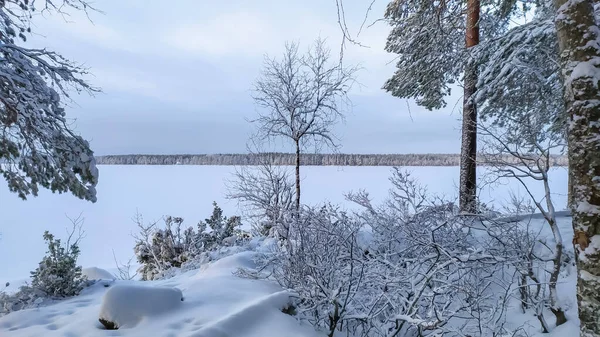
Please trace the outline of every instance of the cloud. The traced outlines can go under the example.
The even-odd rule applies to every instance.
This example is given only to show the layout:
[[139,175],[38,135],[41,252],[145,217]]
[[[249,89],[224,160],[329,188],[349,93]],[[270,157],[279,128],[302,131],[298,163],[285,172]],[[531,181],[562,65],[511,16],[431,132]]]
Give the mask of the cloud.
[[35,21],[34,33],[42,35],[32,35],[32,41],[36,44],[40,44],[44,45],[49,42],[64,41],[72,43],[76,42],[88,42],[92,44],[112,49],[129,49],[130,42],[114,26],[110,28],[111,24],[110,18],[101,13],[91,11],[88,15],[81,11],[71,11],[64,15],[54,14],[45,16]]
[[[66,20],[59,16],[48,16],[35,21],[34,32],[43,36],[32,36],[30,43],[38,47],[47,47],[89,67],[95,76],[89,79],[92,84],[102,87],[104,92],[93,99],[77,98],[82,106],[69,110],[70,116],[79,118],[81,129],[94,140],[94,144],[102,153],[151,151],[179,152],[244,151],[243,143],[250,128],[242,119],[253,114],[255,109],[249,91],[262,66],[262,55],[280,57],[286,41],[300,42],[302,51],[319,36],[328,39],[333,61],[337,61],[342,35],[337,20],[335,1],[311,0],[292,2],[272,0],[244,0],[216,1],[178,0],[165,6],[148,0],[106,0],[97,5],[107,14],[91,13],[91,23],[84,13],[73,12]],[[346,151],[392,151],[404,148],[403,142],[415,140],[415,148],[429,138],[411,139],[412,135],[401,137],[397,135],[416,129],[409,121],[409,109],[417,123],[437,125],[451,135],[458,134],[450,125],[456,116],[441,118],[440,114],[448,116],[454,101],[444,111],[429,112],[410,102],[410,110],[405,100],[399,100],[380,89],[395,69],[394,55],[385,52],[384,48],[390,27],[381,22],[364,30],[357,39],[369,48],[348,44],[344,54],[345,64],[360,64],[364,69],[357,74],[361,85],[352,90],[353,112],[348,117],[348,124],[344,128]],[[347,1],[346,11],[350,32],[355,34],[361,25],[368,3]],[[206,129],[221,134],[240,135],[234,140],[214,141],[215,134],[199,131]],[[377,2],[369,24],[385,10],[386,2]],[[167,135],[163,131],[167,125],[174,130]],[[441,141],[447,139],[440,134],[432,137]],[[437,149],[437,145],[427,144],[423,147]]]
[[329,38],[333,41],[333,46],[337,48],[336,42],[341,40],[341,33],[334,19],[326,20],[302,11],[294,12],[294,16],[287,13],[280,13],[275,9],[264,8],[266,10],[259,12],[241,9],[236,12],[226,12],[212,16],[203,21],[194,23],[181,23],[173,27],[162,36],[162,41],[172,47],[185,53],[192,53],[199,56],[210,57],[232,56],[238,60],[261,57],[265,54],[274,55],[280,54],[286,41],[299,42],[305,46],[313,41],[318,37]]
[[158,85],[152,80],[134,71],[102,68],[96,68],[94,72],[96,75],[93,80],[94,84],[104,89],[105,88],[106,93],[110,94],[110,91],[116,91],[136,93],[148,96],[155,96],[159,91]]
[[242,57],[255,53],[261,53],[269,48],[270,42],[273,38],[275,27],[269,24],[269,20],[255,13],[245,12],[238,12],[234,13],[224,13],[202,23],[185,23],[175,27],[164,39],[172,46],[183,51],[203,54],[205,53],[214,56],[237,54]]

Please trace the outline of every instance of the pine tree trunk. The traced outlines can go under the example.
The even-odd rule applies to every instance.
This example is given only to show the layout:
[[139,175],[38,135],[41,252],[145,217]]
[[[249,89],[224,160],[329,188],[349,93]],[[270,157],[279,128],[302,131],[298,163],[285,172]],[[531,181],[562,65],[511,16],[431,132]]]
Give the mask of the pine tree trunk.
[[557,13],[556,24],[564,85],[565,105],[569,119],[568,142],[569,166],[572,188],[572,202],[571,206],[574,235],[573,243],[575,248],[578,271],[577,295],[579,311],[581,337],[600,337],[600,158],[600,28],[595,19],[592,0],[553,0]]
[[567,206],[570,210],[573,204],[573,187],[574,187],[573,183],[573,179],[571,170],[568,170],[568,183]]
[[295,141],[296,149],[296,165],[295,169],[296,181],[296,214],[299,214],[300,208],[300,177],[300,148],[299,141]]
[[[477,111],[473,96],[476,90],[477,76],[477,66],[472,62],[469,61],[465,69],[462,132],[459,197],[459,203],[460,211],[466,213],[475,213],[476,209],[476,167],[477,145]],[[479,44],[479,28],[480,0],[468,0],[467,4],[466,47],[469,48]]]

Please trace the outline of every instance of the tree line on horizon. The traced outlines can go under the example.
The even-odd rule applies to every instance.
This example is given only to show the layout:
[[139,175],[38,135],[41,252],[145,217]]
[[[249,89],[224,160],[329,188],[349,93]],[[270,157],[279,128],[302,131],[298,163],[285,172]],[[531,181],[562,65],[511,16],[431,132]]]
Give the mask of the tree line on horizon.
[[[96,162],[100,165],[212,165],[251,166],[262,165],[266,163],[273,165],[291,166],[295,164],[296,156],[292,153],[272,153],[207,154],[161,155],[138,154],[124,155],[114,155],[96,156]],[[460,166],[460,154],[341,154],[305,153],[300,156],[301,165],[306,166]],[[564,167],[568,166],[568,158],[563,155],[555,155],[551,157],[551,166]],[[505,155],[507,162],[518,164],[518,159],[513,156]],[[480,166],[487,166],[486,161],[482,159]]]

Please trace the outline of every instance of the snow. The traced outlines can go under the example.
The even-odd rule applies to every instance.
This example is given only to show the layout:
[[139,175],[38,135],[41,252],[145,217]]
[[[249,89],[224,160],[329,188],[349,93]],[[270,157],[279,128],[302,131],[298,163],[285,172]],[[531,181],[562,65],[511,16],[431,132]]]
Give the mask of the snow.
[[111,280],[115,279],[115,276],[106,270],[96,267],[91,267],[87,268],[83,268],[82,271],[82,275],[86,277],[87,277],[88,280]]
[[[23,201],[9,191],[5,183],[0,182],[0,210],[4,216],[0,226],[0,256],[10,256],[19,251],[19,259],[0,259],[0,283],[26,276],[36,267],[45,252],[42,236],[45,229],[60,237],[64,237],[70,224],[65,215],[74,218],[81,214],[85,221],[83,225],[86,236],[81,243],[80,263],[84,266],[95,266],[110,270],[116,266],[111,252],[113,248],[117,259],[121,263],[128,261],[133,255],[134,238],[130,235],[138,230],[131,219],[138,210],[146,221],[158,220],[165,215],[181,216],[185,219],[184,225],[193,226],[211,214],[213,199],[221,206],[225,215],[239,214],[237,202],[224,199],[226,191],[224,184],[234,171],[235,167],[174,165],[170,166],[99,166],[101,179],[97,185],[99,200],[94,204],[80,200],[68,194],[54,194],[42,188],[39,197]],[[316,203],[328,200],[334,203],[345,204],[344,193],[364,189],[368,190],[374,204],[378,204],[388,195],[391,167],[330,167],[306,167],[302,169],[303,203]],[[428,192],[455,199],[458,189],[458,167],[406,167],[420,183],[428,186]],[[519,184],[505,181],[498,185],[483,187],[480,196],[484,202],[488,202],[500,207],[509,199],[509,192],[513,190],[520,195],[527,195]],[[568,172],[563,168],[555,168],[550,173],[550,182],[557,211],[566,208]],[[534,195],[544,196],[543,187],[531,185]],[[483,178],[486,173],[485,168],[480,168],[477,175]],[[27,224],[18,227],[13,224]]]
[[[182,272],[169,279],[156,281],[128,281],[116,280],[107,287],[103,284],[97,283],[84,290],[81,295],[46,306],[15,312],[0,318],[0,336],[22,337],[35,336],[58,337],[134,336],[203,337],[258,337],[269,336],[312,337],[323,336],[311,327],[280,311],[289,303],[291,294],[272,282],[238,277],[233,273],[240,268],[255,269],[254,259],[256,252],[267,248],[272,241],[265,240],[260,243],[255,242],[252,246],[255,251],[242,251],[203,266],[199,269]],[[558,292],[561,304],[566,310],[568,322],[560,327],[551,326],[551,334],[542,334],[536,319],[531,313],[523,314],[516,304],[507,311],[508,328],[523,328],[530,337],[545,337],[578,336],[578,323],[575,293],[576,270],[568,264],[558,284]],[[553,234],[540,216],[521,220],[540,230],[540,238],[551,238]],[[565,237],[570,238],[572,231],[569,217],[561,216],[556,220]],[[107,332],[97,319],[101,317],[116,321],[120,326],[119,331]],[[573,249],[568,244],[570,239],[564,241],[567,250]],[[552,313],[548,312],[546,316],[551,324]]]
[[593,84],[597,87],[600,80],[600,58],[594,58],[590,60],[583,62],[578,62],[573,69],[570,78],[571,83],[576,80],[582,78],[591,78]]
[[583,271],[580,272],[580,276],[582,280],[587,281],[591,281],[600,282],[600,277],[594,275],[586,271],[581,270]]
[[114,324],[120,329],[135,327],[141,320],[164,314],[180,308],[184,298],[180,289],[169,287],[151,287],[142,285],[124,284],[118,284],[113,286],[104,294],[99,314],[99,318],[110,322]]
[[[251,242],[252,251],[241,251],[229,246],[232,255],[199,265],[197,269],[174,272],[172,278],[156,281],[129,281],[117,280],[93,284],[77,297],[0,317],[0,336],[22,337],[35,336],[61,337],[130,336],[254,337],[265,336],[322,336],[312,328],[281,312],[292,295],[273,282],[236,277],[233,273],[240,268],[254,268],[255,251],[268,250],[270,242],[266,239],[263,243]],[[63,214],[75,215],[84,212],[86,235],[82,243],[81,264],[89,266],[104,266],[84,269],[84,274],[93,279],[115,279],[110,273],[115,264],[110,250],[115,249],[118,261],[125,262],[132,254],[133,242],[129,234],[136,229],[130,219],[137,208],[150,221],[166,213],[186,217],[186,224],[193,225],[210,214],[212,200],[216,200],[228,215],[236,213],[235,203],[223,200],[223,180],[228,179],[233,167],[172,166],[101,166],[102,179],[99,185],[99,201],[95,204],[85,203],[67,195],[54,195],[42,190],[39,197],[23,202],[0,186],[0,206],[7,219],[1,225],[0,256],[9,256],[19,250],[19,259],[0,260],[0,281],[23,278],[36,266],[44,252],[40,234],[48,228],[60,235],[68,227]],[[308,167],[303,170],[305,202],[312,203],[328,200],[343,204],[343,193],[351,190],[368,189],[376,204],[386,195],[390,185],[388,179],[391,173],[388,167]],[[560,304],[565,308],[569,321],[547,334],[541,334],[536,318],[529,314],[523,315],[516,306],[507,313],[511,328],[524,327],[531,337],[577,336],[578,326],[575,292],[576,272],[568,265],[558,283]],[[415,177],[428,186],[430,192],[455,197],[458,167],[420,167],[410,169]],[[558,209],[563,209],[566,198],[567,171],[562,168],[551,172],[551,183]],[[519,185],[504,184],[485,188],[481,194],[484,201],[500,206],[511,190],[519,190]],[[572,228],[566,213],[558,213],[558,220],[566,251],[571,249]],[[540,215],[520,220],[535,228],[540,227],[540,237],[552,238],[552,233]],[[99,316],[115,320],[122,328],[109,333],[99,322]],[[533,194],[543,195],[543,189],[532,186]],[[9,292],[24,281],[10,282]],[[368,242],[370,233],[364,232],[360,242]],[[4,225],[26,222],[30,227]],[[28,247],[27,251],[20,248],[24,245]]]
[[[35,336],[56,337],[136,336],[199,337],[262,337],[266,336],[315,337],[319,336],[312,327],[300,323],[294,318],[281,312],[289,301],[289,294],[271,281],[244,279],[231,274],[240,267],[253,268],[253,252],[241,252],[210,264],[201,269],[188,271],[167,280],[153,281],[116,281],[108,288],[98,283],[84,290],[81,295],[52,305],[15,312],[0,318],[0,336],[23,337]],[[107,332],[97,319],[103,314],[119,320],[125,326],[117,331]],[[181,302],[181,292],[185,298]]]
[[592,214],[596,215],[600,215],[600,207],[596,205],[593,205],[585,201],[584,201],[577,203],[577,209],[576,207],[577,212],[584,213]]

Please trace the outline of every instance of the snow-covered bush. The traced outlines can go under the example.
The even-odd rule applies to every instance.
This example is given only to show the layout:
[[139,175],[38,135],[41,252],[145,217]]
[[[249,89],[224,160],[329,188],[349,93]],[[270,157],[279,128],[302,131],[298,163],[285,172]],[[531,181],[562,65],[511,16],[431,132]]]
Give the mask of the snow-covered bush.
[[137,260],[141,265],[138,271],[144,281],[158,278],[167,270],[171,268],[179,268],[185,263],[197,257],[202,253],[214,250],[222,246],[232,246],[241,244],[249,238],[249,234],[239,229],[242,224],[239,216],[225,217],[221,208],[213,202],[214,209],[210,217],[204,221],[199,222],[196,230],[192,227],[182,228],[184,218],[168,216],[164,218],[164,228],[158,228],[158,221],[145,226],[142,216],[138,214],[135,219],[140,231],[136,237],[136,244],[134,250]]
[[331,205],[318,208],[305,207],[290,223],[290,239],[274,246],[273,251],[264,253],[259,260],[269,263],[264,269],[284,287],[293,291],[298,298],[293,302],[295,315],[334,336],[337,331],[356,336],[500,336],[509,332],[504,323],[509,300],[515,296],[517,279],[511,259],[517,258],[512,252],[508,253],[481,229],[481,217],[461,217],[456,206],[439,198],[432,198],[406,173],[396,169],[392,177],[393,188],[387,201],[379,206],[372,205],[367,192],[349,194],[347,198],[364,207],[364,211],[349,214]]
[[227,199],[237,200],[239,204],[243,206],[245,218],[251,221],[253,231],[260,236],[271,236],[286,237],[287,231],[285,218],[286,214],[292,210],[295,197],[294,184],[286,168],[270,164],[271,158],[263,154],[254,154],[262,163],[255,167],[244,166],[237,170],[228,185]]
[[153,287],[130,285],[116,285],[109,288],[103,298],[99,316],[99,321],[103,324],[106,329],[113,330],[121,328],[130,328],[135,326],[145,317],[160,315],[179,308],[184,298],[180,289],[168,287]]
[[61,239],[55,239],[53,235],[46,230],[43,236],[48,246],[47,254],[42,260],[36,270],[31,273],[32,280],[31,284],[31,288],[41,291],[48,297],[65,297],[76,296],[84,287],[86,283],[86,279],[82,274],[82,267],[77,265],[77,259],[80,253],[78,241],[71,243],[69,239],[65,245],[61,245]]
[[274,272],[275,279],[284,287],[297,293],[299,300],[295,305],[296,312],[311,322],[314,326],[328,330],[331,336],[339,325],[345,325],[347,329],[356,324],[356,307],[359,301],[365,299],[357,298],[364,279],[360,276],[365,274],[367,258],[359,244],[358,237],[361,224],[330,204],[318,208],[304,207],[291,228],[287,244],[280,246],[281,250],[277,254]]
[[61,239],[55,239],[54,235],[45,230],[43,237],[48,246],[48,250],[39,265],[31,274],[31,283],[21,286],[17,292],[10,295],[0,291],[0,314],[4,314],[38,305],[44,302],[78,295],[81,291],[88,283],[87,278],[83,275],[81,266],[77,266],[77,259],[80,253],[79,246],[79,241],[83,235],[80,230],[78,236],[74,239],[75,229],[80,229],[81,221],[78,217],[73,223],[73,231],[70,232],[66,244],[61,244]]
[[8,294],[4,292],[0,291],[0,316],[7,314],[11,312],[20,310],[32,307],[41,303],[47,300],[47,296],[40,290],[35,289],[30,286],[26,284],[26,285],[21,286],[17,292],[13,294]]

